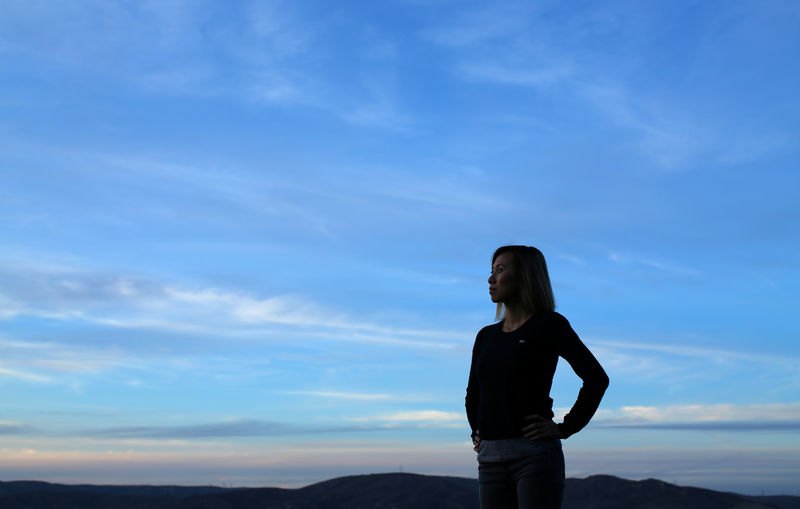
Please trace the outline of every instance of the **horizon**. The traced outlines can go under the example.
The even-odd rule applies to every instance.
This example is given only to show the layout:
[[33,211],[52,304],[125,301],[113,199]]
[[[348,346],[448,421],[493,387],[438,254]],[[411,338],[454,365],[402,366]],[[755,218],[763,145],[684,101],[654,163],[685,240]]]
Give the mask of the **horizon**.
[[[263,486],[237,486],[230,483],[222,484],[125,484],[62,483],[47,481],[41,481],[33,479],[0,480],[0,483],[25,483],[29,482],[50,484],[75,487],[80,486],[118,487],[167,487],[190,488],[216,488],[232,490],[242,489],[246,490],[250,489],[273,488],[292,490],[300,489],[334,480],[355,477],[401,475],[465,479],[478,482],[477,477],[468,477],[432,474],[422,474],[413,472],[397,471],[388,471],[384,472],[373,472],[335,477],[297,486],[279,486],[275,485]],[[771,494],[762,493],[754,494],[720,490],[691,485],[670,483],[663,480],[654,478],[630,479],[609,474],[593,474],[585,477],[566,477],[567,480],[585,480],[591,477],[611,477],[628,482],[658,481],[682,488],[688,488],[707,489],[722,493],[732,493],[737,495],[770,497],[775,496],[784,496],[800,498],[800,491],[796,494],[783,493]]]
[[[608,372],[612,384],[591,424],[563,442],[568,478],[604,474],[750,494],[800,494],[800,325],[794,317],[800,291],[800,163],[800,9],[791,1],[645,4],[622,0],[566,6],[553,2],[473,2],[394,0],[377,4],[267,1],[219,5],[210,1],[126,2],[81,1],[65,3],[7,2],[0,6],[0,388],[0,477],[71,483],[181,482],[289,485],[392,469],[435,475],[478,476],[463,404],[475,333],[494,319],[486,281],[493,249],[506,244],[535,245],[546,257],[558,308]],[[573,404],[581,383],[562,360],[551,390],[557,419]]]

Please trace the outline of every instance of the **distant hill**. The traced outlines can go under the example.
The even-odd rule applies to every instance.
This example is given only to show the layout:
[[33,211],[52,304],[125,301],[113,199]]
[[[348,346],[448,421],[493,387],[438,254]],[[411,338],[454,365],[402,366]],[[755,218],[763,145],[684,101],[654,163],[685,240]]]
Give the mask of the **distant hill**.
[[[158,486],[127,486],[63,485],[32,481],[0,482],[0,509],[294,509],[478,509],[478,485],[475,479],[396,473],[341,477],[297,489]],[[748,496],[690,487],[682,487],[656,480],[632,481],[605,475],[597,475],[582,479],[568,479],[563,509],[800,509],[800,497],[786,496]]]

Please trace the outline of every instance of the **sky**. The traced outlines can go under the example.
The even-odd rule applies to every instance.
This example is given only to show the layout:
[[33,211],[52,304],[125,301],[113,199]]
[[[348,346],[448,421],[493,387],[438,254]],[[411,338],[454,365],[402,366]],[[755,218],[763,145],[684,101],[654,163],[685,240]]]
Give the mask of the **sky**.
[[[800,357],[796,309],[800,303],[800,173],[800,5],[793,1],[419,1],[71,1],[5,0],[0,12],[0,479],[85,483],[209,484],[231,486],[301,486],[337,476],[395,471],[478,477],[463,403],[475,332],[495,319],[487,283],[493,249],[504,244],[536,245],[547,259],[558,308],[607,370],[612,383],[591,425],[564,441],[568,477],[608,474],[748,493],[800,495]],[[581,382],[562,360],[552,390],[557,418],[573,404]]]

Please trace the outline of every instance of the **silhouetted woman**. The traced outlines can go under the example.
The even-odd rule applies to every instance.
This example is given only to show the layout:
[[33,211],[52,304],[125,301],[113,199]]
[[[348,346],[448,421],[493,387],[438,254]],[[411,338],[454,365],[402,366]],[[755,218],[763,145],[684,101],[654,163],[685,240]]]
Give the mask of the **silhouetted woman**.
[[[594,414],[609,383],[606,373],[563,316],[555,312],[555,304],[545,260],[539,249],[527,246],[504,246],[496,250],[492,258],[492,270],[488,281],[491,300],[497,304],[498,322],[480,329],[474,344],[466,398],[466,408],[479,465],[480,505],[482,509],[534,508],[539,509],[557,509],[561,507],[564,483],[564,462],[561,441],[583,428]],[[552,400],[549,395],[558,357],[564,357],[583,382],[576,401],[561,423],[553,422]]]

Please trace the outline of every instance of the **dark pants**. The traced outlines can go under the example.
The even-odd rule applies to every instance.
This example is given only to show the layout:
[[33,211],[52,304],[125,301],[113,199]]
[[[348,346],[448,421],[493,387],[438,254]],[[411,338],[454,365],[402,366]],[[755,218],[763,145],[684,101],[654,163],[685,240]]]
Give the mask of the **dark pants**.
[[479,489],[481,509],[561,509],[565,476],[563,452],[560,445],[514,461],[496,462],[479,462]]

